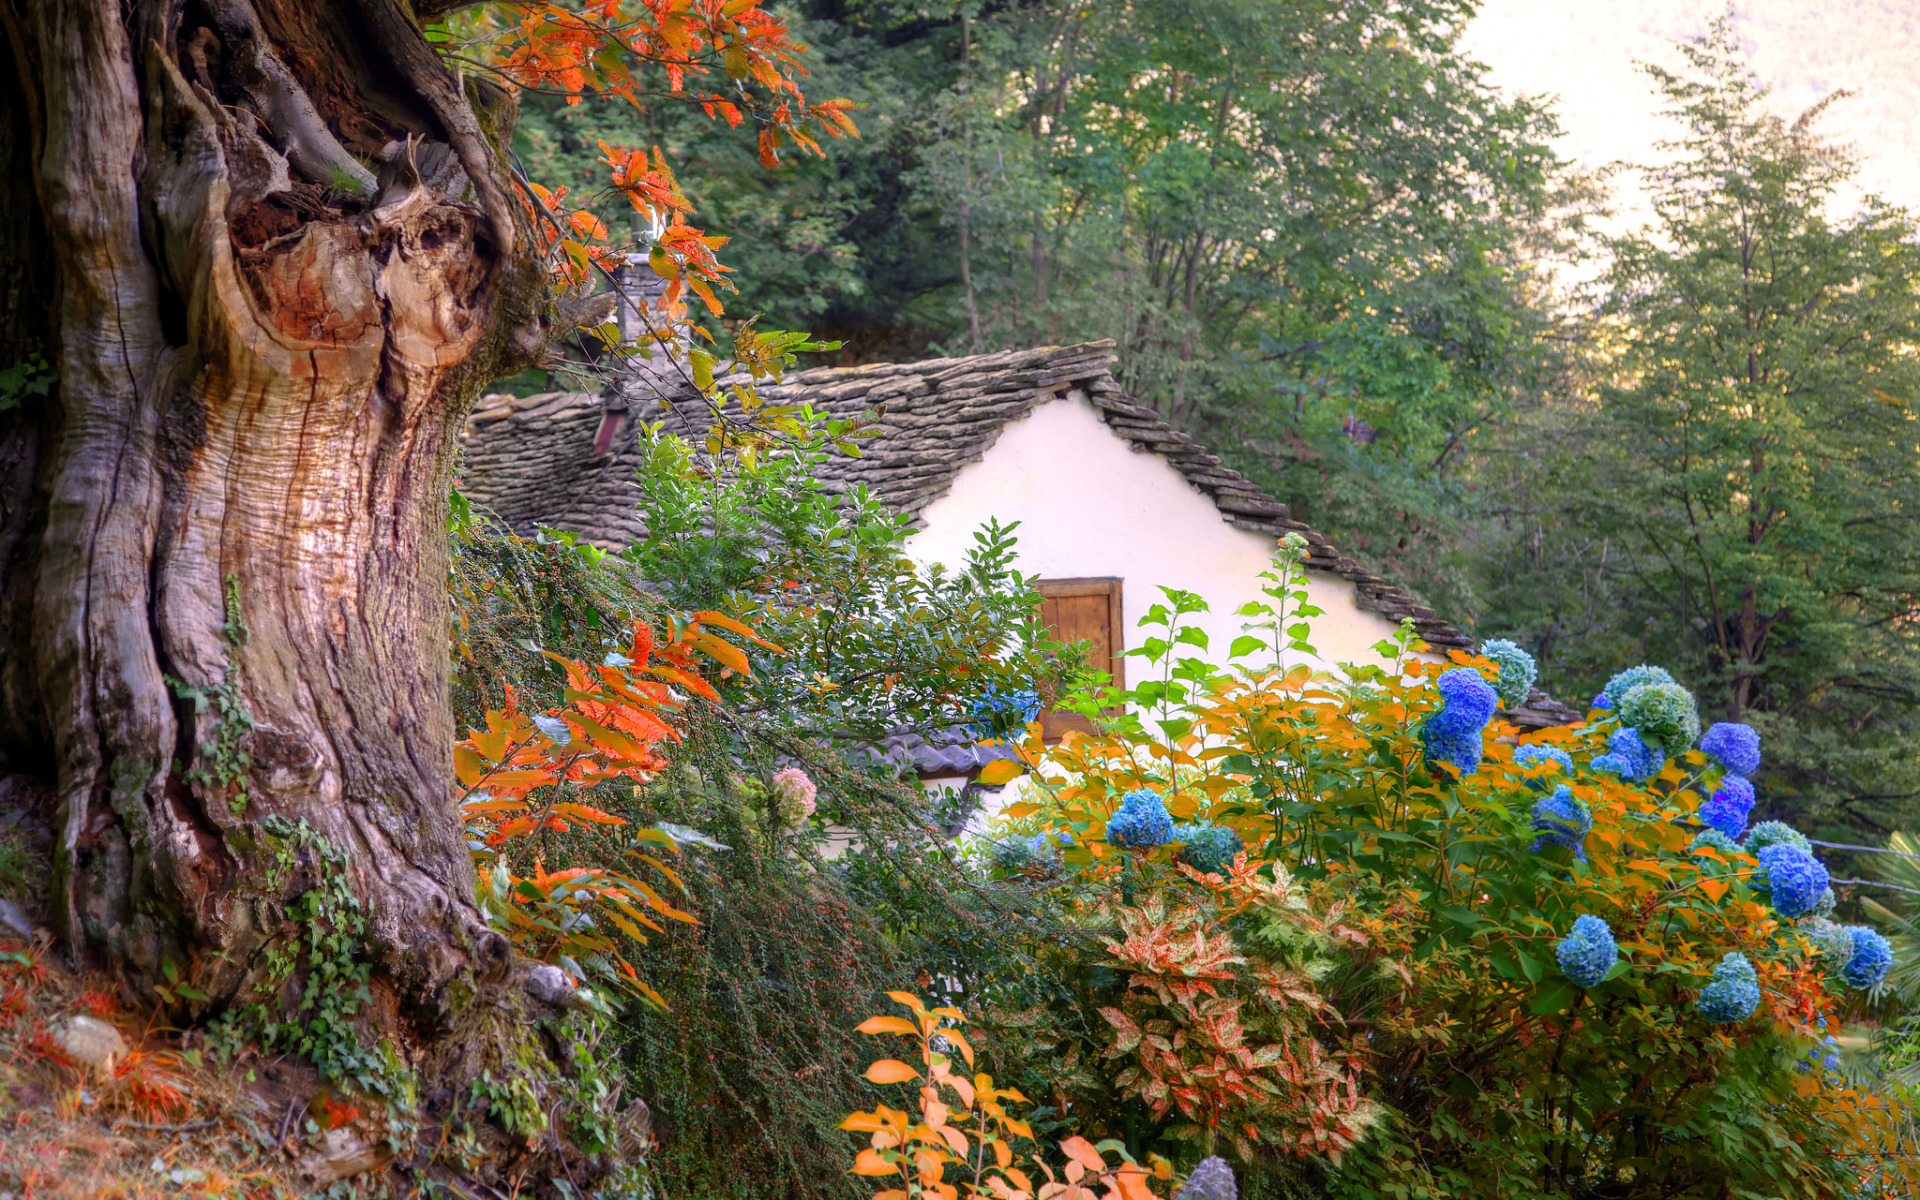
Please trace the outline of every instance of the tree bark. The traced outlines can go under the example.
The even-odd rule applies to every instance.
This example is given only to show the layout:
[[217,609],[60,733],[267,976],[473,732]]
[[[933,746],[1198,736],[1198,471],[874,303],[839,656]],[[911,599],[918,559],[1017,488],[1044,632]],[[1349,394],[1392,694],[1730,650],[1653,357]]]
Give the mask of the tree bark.
[[192,1019],[266,998],[289,1011],[304,985],[283,967],[315,910],[299,901],[339,873],[366,916],[354,956],[369,968],[372,1000],[360,1009],[428,1088],[445,1092],[481,1067],[473,1030],[515,1017],[525,971],[474,906],[472,869],[452,791],[445,524],[454,437],[479,387],[530,362],[547,344],[553,304],[497,157],[513,113],[506,95],[446,71],[399,0],[0,0],[14,79],[0,82],[0,170],[25,186],[0,198],[0,369],[39,349],[60,373],[52,395],[0,411],[0,769],[52,779],[58,800],[52,919],[74,954],[149,993],[173,970],[208,997],[181,1015]]

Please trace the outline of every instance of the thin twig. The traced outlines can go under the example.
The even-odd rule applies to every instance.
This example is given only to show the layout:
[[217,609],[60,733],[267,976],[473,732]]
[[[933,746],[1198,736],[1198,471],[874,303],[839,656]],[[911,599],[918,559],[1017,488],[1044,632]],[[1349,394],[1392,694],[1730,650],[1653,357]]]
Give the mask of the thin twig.
[[216,1120],[205,1120],[183,1124],[154,1124],[126,1121],[116,1123],[115,1128],[128,1128],[162,1132],[184,1132],[213,1127],[221,1123]]
[[1882,882],[1857,879],[1831,879],[1830,882],[1834,884],[1859,885],[1895,890],[1910,894],[1920,895],[1920,889]]
[[1833,843],[1809,839],[1812,845],[1830,848],[1890,855],[1916,859],[1920,859],[1920,853],[1906,852],[1883,848],[1849,844]]

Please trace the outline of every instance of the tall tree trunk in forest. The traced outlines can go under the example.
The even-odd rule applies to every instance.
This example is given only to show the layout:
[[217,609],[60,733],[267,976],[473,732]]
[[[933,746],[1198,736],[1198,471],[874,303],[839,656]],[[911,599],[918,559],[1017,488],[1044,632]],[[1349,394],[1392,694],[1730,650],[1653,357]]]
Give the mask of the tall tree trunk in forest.
[[372,1000],[359,1019],[383,1031],[432,1099],[479,1071],[485,1031],[523,1018],[527,972],[473,904],[473,874],[452,792],[445,522],[454,435],[480,386],[531,361],[547,343],[556,311],[497,160],[514,111],[504,91],[453,76],[439,61],[402,0],[0,0],[9,69],[0,72],[0,368],[39,350],[58,369],[57,387],[0,415],[0,771],[49,779],[57,801],[52,919],[76,956],[148,989],[175,968],[208,997],[190,1017],[262,998],[292,1004],[301,982],[278,969],[314,909],[294,903],[336,873],[367,914],[357,958],[370,968]]

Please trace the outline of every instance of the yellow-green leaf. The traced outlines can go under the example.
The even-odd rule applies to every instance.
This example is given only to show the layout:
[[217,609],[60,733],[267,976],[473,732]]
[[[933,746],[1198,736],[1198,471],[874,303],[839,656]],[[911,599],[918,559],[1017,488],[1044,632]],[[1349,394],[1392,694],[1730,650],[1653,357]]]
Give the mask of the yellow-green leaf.
[[1024,773],[1025,767],[1016,759],[997,759],[988,763],[979,773],[978,780],[982,785],[993,786],[1005,784]]

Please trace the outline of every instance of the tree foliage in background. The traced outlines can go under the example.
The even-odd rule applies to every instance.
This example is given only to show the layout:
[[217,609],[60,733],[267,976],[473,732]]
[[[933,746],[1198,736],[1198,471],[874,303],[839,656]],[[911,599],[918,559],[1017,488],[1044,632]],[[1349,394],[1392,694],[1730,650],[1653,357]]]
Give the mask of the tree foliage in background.
[[1920,472],[1920,228],[1909,214],[1869,198],[1852,217],[1834,215],[1835,194],[1850,178],[1851,160],[1815,134],[1816,109],[1790,124],[1771,115],[1726,26],[1686,48],[1693,70],[1683,76],[1652,72],[1686,129],[1673,164],[1650,175],[1658,220],[1651,231],[1613,239],[1588,386],[1522,421],[1483,480],[1501,505],[1488,547],[1490,623],[1523,630],[1543,661],[1545,687],[1584,699],[1618,663],[1647,659],[1672,665],[1715,718],[1750,722],[1768,737],[1767,803],[1837,831],[1886,835],[1920,811]]
[[743,148],[665,107],[631,115],[531,102],[517,142],[532,171],[590,192],[598,142],[665,146],[709,228],[736,235],[736,311],[845,340],[858,361],[1115,337],[1126,384],[1356,552],[1460,601],[1465,583],[1451,550],[1459,512],[1452,474],[1462,443],[1538,378],[1542,356],[1540,291],[1522,256],[1544,246],[1558,186],[1550,117],[1535,103],[1499,97],[1457,49],[1456,36],[1475,6],[1466,0],[1066,4],[1048,0],[920,6],[881,1],[815,5],[795,29],[815,47],[813,91],[859,99],[863,137],[765,177]]

